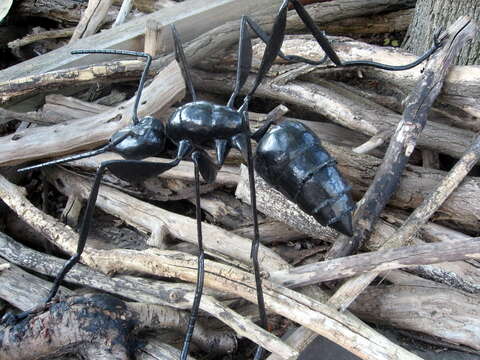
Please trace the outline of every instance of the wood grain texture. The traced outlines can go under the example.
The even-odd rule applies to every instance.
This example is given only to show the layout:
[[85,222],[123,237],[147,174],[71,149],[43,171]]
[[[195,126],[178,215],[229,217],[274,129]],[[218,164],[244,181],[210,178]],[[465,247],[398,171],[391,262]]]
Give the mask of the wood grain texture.
[[[0,155],[0,165],[21,163],[30,160],[46,157],[58,156],[103,144],[109,139],[111,135],[131,122],[131,113],[134,100],[133,98],[116,107],[97,115],[70,122],[66,122],[48,127],[41,127],[29,128],[11,135],[0,138],[0,147],[2,151]],[[139,108],[139,116],[154,115],[165,110],[174,103],[183,98],[185,86],[178,63],[174,62],[157,75],[152,83],[143,91],[141,104]]]

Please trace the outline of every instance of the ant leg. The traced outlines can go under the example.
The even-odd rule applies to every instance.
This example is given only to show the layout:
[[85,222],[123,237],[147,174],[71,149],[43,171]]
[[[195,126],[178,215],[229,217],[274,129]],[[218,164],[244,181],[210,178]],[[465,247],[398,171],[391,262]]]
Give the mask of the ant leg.
[[[278,56],[287,61],[295,63],[299,62],[304,63],[311,65],[320,65],[324,63],[330,57],[326,54],[321,60],[313,60],[299,56],[291,55],[286,55],[279,49]],[[268,44],[270,40],[270,36],[257,24],[254,20],[247,16],[245,16],[247,22],[250,27],[259,38],[266,44]],[[279,12],[279,16],[285,16],[287,9],[282,7]],[[283,34],[282,37],[282,43],[283,41]]]
[[[244,107],[243,117],[244,133],[242,139],[245,139],[246,143],[238,142],[239,150],[246,156],[248,171],[253,222],[254,228],[254,239],[252,243],[251,252],[250,256],[253,264],[257,296],[257,301],[259,310],[261,326],[265,329],[267,329],[268,325],[262,286],[262,281],[260,271],[260,267],[258,259],[258,252],[260,244],[260,239],[258,223],[258,217],[256,203],[256,195],[254,173],[254,166],[249,126],[248,111],[247,113],[248,102]],[[258,345],[254,360],[258,360],[262,358],[264,353],[264,349]]]
[[181,140],[178,145],[178,151],[175,159],[168,163],[154,162],[150,162],[142,160],[122,160],[110,161],[108,168],[114,175],[122,179],[130,182],[141,181],[151,177],[159,175],[168,170],[178,165],[182,159],[186,157],[193,149],[191,143],[187,140]]
[[35,165],[23,168],[17,170],[18,173],[34,170],[53,165],[60,164],[72,161],[90,157],[98,155],[104,153],[108,151],[125,139],[131,135],[131,131],[126,131],[125,133],[114,140],[110,142],[106,145],[95,150],[69,156],[62,158],[49,161]]
[[80,227],[78,244],[76,253],[67,261],[62,269],[55,279],[54,284],[45,302],[51,301],[56,294],[61,283],[70,269],[78,262],[85,247],[91,223],[101,181],[103,174],[111,162],[106,162],[101,164],[97,170],[93,185],[88,199],[85,213]]
[[389,65],[365,60],[348,61],[342,62],[332,47],[329,41],[324,34],[318,27],[303,6],[298,0],[288,0],[293,4],[294,8],[303,22],[310,31],[327,55],[336,66],[369,66],[391,71],[398,71],[410,69],[418,65],[432,55],[440,46],[441,42],[436,38],[432,47],[416,60],[409,64],[398,66]]
[[263,137],[270,127],[270,126],[274,125],[276,120],[269,120],[263,124],[260,128],[253,133],[250,137],[257,142]]
[[200,302],[203,290],[204,276],[204,254],[202,234],[201,221],[200,186],[199,154],[196,150],[192,154],[192,159],[194,163],[195,179],[195,188],[196,210],[197,232],[198,245],[199,249],[198,262],[197,279],[194,299],[188,326],[181,354],[181,360],[186,360],[188,355],[189,348],[199,310]]
[[[106,162],[101,164],[101,165],[97,170],[93,186],[88,199],[87,206],[80,229],[79,239],[78,241],[76,253],[66,262],[61,270],[57,275],[47,297],[43,303],[47,303],[51,301],[56,294],[59,288],[61,283],[68,272],[79,260],[84,249],[86,242],[91,222],[101,180],[103,174],[110,162]],[[1,321],[11,325],[25,318],[31,314],[33,310],[28,310],[17,315],[7,314],[3,317]]]
[[251,39],[246,25],[247,25],[248,18],[246,16],[242,16],[241,20],[240,29],[240,38],[239,42],[238,55],[236,77],[235,85],[234,90],[227,104],[227,107],[233,108],[234,102],[240,91],[247,79],[251,68],[252,62],[252,50]]

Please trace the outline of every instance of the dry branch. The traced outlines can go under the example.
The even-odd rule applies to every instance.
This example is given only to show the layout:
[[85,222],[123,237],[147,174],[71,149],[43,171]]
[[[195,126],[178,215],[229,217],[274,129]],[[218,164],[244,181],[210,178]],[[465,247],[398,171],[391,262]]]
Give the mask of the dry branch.
[[[218,14],[209,13],[210,7],[203,9],[199,7],[199,14],[195,16],[195,22],[209,27],[202,29],[188,21],[191,11],[198,7],[192,4],[185,10],[182,4],[171,8],[181,13],[186,12],[186,18],[176,24],[185,42],[204,32],[222,24],[222,19],[226,21],[225,15],[232,21],[207,32],[191,43],[186,45],[185,51],[189,64],[193,65],[222,49],[226,48],[238,41],[239,17],[243,14],[248,14],[259,9],[263,10],[272,9],[269,15],[255,17],[256,22],[265,29],[269,29],[272,25],[277,3],[272,0],[259,1],[243,2],[250,7],[242,9],[235,8],[241,3],[232,1],[227,7],[233,6],[236,10],[218,8]],[[50,88],[56,88],[60,86],[73,84],[68,80],[68,76],[74,76],[71,71],[55,71],[56,76],[45,75],[44,79],[42,74],[61,68],[78,64],[81,57],[80,65],[91,64],[93,59],[104,61],[108,60],[108,56],[96,57],[89,55],[71,57],[69,52],[73,47],[64,47],[58,50],[22,63],[23,66],[15,66],[0,72],[0,88],[4,97],[3,101],[14,98],[22,93],[33,93],[38,91],[36,86],[32,86],[30,79],[32,78]],[[151,21],[156,21],[166,26],[170,23],[172,11],[166,10],[135,20],[116,28],[117,32],[105,31],[88,39],[76,43],[77,48],[117,48],[141,51],[143,47],[136,38],[144,33],[145,24]],[[355,16],[367,15],[411,7],[411,1],[385,0],[340,0],[335,3],[324,3],[308,6],[309,13],[323,23]],[[90,66],[80,69],[75,82],[76,86],[90,83],[94,81],[108,81],[112,79],[137,77],[143,66],[138,63],[125,66],[120,62],[111,64],[108,69],[97,66]],[[299,30],[305,27],[296,14],[292,14],[288,19],[288,30]],[[172,60],[172,55],[166,55],[153,63],[152,70],[159,70]],[[16,91],[7,94],[8,86],[7,81],[14,79],[19,83]],[[169,50],[170,42],[165,42],[165,51]],[[87,74],[88,79],[84,80],[83,74]],[[209,16],[216,16],[214,22]],[[205,17],[202,21],[196,17]],[[97,74],[93,79],[90,74]],[[28,71],[24,70],[28,64]]]
[[85,38],[92,35],[96,33],[96,32],[103,22],[106,16],[108,11],[112,4],[113,0],[89,0],[88,5],[79,22],[70,40],[70,44],[75,42],[81,38]]
[[475,25],[467,18],[459,18],[448,30],[446,34],[447,38],[441,49],[436,52],[428,61],[421,79],[405,102],[405,108],[402,118],[391,140],[381,166],[376,173],[375,177],[356,211],[354,221],[354,235],[341,249],[337,249],[337,253],[331,255],[336,257],[355,252],[368,237],[381,212],[393,194],[397,190],[400,178],[415,147],[420,134],[425,126],[430,108],[440,92],[444,79],[453,60],[465,43],[474,36],[476,29]]
[[[48,127],[39,127],[27,129],[12,135],[0,138],[0,145],[2,149],[0,160],[0,165],[14,164],[45,157],[58,156],[87,148],[97,146],[107,141],[111,135],[131,122],[131,114],[134,98],[108,111],[91,117],[71,122],[66,122]],[[142,95],[142,103],[139,109],[139,116],[154,115],[158,112],[164,110],[184,96],[184,81],[177,63],[172,63],[156,76],[154,80],[144,91]]]
[[413,285],[403,284],[399,285],[370,287],[363,292],[351,306],[353,312],[363,319],[377,323],[386,323],[394,327],[417,331],[438,337],[445,341],[468,346],[476,350],[480,349],[480,318],[479,307],[480,303],[478,297],[466,294],[447,287],[439,287],[433,282],[428,285]]
[[0,109],[0,124],[4,124],[11,121],[16,120],[23,121],[40,124],[49,124],[50,122],[44,117],[42,113],[38,112],[34,112],[20,113],[15,112],[1,108]]
[[[76,265],[66,276],[66,281],[105,291],[129,299],[146,303],[168,305],[180,309],[190,309],[193,303],[194,291],[194,286],[189,284],[182,284],[168,283],[157,281],[153,283],[141,278],[125,277],[118,276],[113,278],[109,277],[83,265]],[[296,354],[295,350],[286,346],[273,335],[267,332],[222,304],[211,295],[218,297],[218,293],[207,288],[204,292],[200,308],[214,316],[236,331],[239,335],[250,339],[275,353],[281,354],[283,358],[288,358]],[[2,255],[11,262],[34,271],[50,276],[55,276],[63,266],[64,260],[36,252],[23,246],[7,236],[0,234],[0,247]],[[38,304],[41,299],[34,298],[29,300],[29,305]],[[68,228],[52,220],[51,226]],[[78,236],[70,230],[72,239]],[[47,285],[44,290],[47,292]]]
[[8,47],[13,50],[30,44],[41,40],[52,39],[64,38],[71,37],[75,28],[65,28],[63,29],[58,29],[40,32],[27,35],[24,37],[8,43]]
[[379,273],[385,271],[418,265],[477,258],[480,256],[480,238],[473,238],[451,243],[443,243],[427,244],[373,252],[314,263],[285,270],[270,272],[270,277],[272,281],[288,287],[295,287],[308,285],[352,276],[362,272],[372,272]]
[[[400,115],[359,95],[322,80],[321,85],[308,83],[300,81],[292,81],[285,85],[277,85],[274,80],[263,80],[255,94],[258,97],[265,97],[277,101],[300,106],[326,117],[333,122],[364,134],[372,136],[384,131],[395,129],[401,119]],[[473,132],[438,123],[428,123],[418,142],[419,146],[444,153],[457,158],[465,151],[474,136]],[[229,93],[233,87],[234,76],[230,74],[216,74],[199,71],[193,71],[194,87],[207,91],[218,93]],[[246,88],[252,85],[253,77],[249,77]]]
[[133,6],[134,0],[123,0],[121,7],[113,25],[111,26],[113,27],[117,26],[125,22]]
[[[406,360],[419,358],[387,340],[348,314],[340,314],[329,307],[300,294],[280,286],[275,285],[268,281],[264,281],[265,301],[268,309],[308,327],[314,331],[331,339],[364,359],[386,360],[399,359]],[[173,277],[192,282],[196,280],[196,258],[176,252],[168,252],[151,249],[143,251],[125,250],[114,250],[104,251],[87,248],[82,258],[85,263],[104,272],[132,271],[146,273],[159,276]],[[45,234],[60,247],[69,252],[75,250],[75,237],[67,227],[56,225],[54,220],[31,205],[16,187],[3,180],[0,185],[2,198],[22,217],[34,227]],[[233,293],[252,302],[256,302],[255,283],[252,275],[225,265],[207,261],[206,266],[205,286]]]
[[[170,212],[134,198],[110,187],[102,186],[100,190],[96,205],[107,212],[120,218],[142,231],[146,231],[157,237],[171,236],[197,245],[195,220],[191,218]],[[247,264],[251,263],[249,257],[251,244],[251,240],[233,234],[213,225],[205,224],[202,227],[205,251],[216,256],[226,256]],[[90,192],[91,184],[78,176],[64,172],[52,170],[50,177],[53,183],[57,185],[59,190],[68,194],[73,194],[86,199]],[[285,267],[285,263],[277,254],[267,247],[261,246],[259,250],[259,260],[263,269],[280,269]]]
[[[174,21],[184,41],[188,41],[205,32],[228,21],[235,20],[237,28],[236,35],[231,41],[238,39],[238,20],[242,14],[252,14],[254,11],[272,9],[278,6],[273,0],[244,0],[240,2],[233,0],[193,0],[187,3],[180,3],[168,8],[162,9],[154,13],[136,18],[114,28],[75,42],[75,43],[23,62],[22,64],[13,66],[0,72],[0,82],[28,76],[37,75],[61,68],[71,67],[77,64],[91,64],[94,59],[109,60],[108,56],[96,57],[92,55],[71,55],[70,51],[76,49],[95,49],[110,48],[140,51],[143,50],[142,38],[144,34],[146,21],[155,20],[167,26]],[[275,16],[272,11],[271,19]]]
[[35,17],[46,18],[57,22],[70,24],[74,23],[76,24],[80,20],[82,12],[87,6],[74,0],[24,0],[19,3],[15,13],[20,17]]

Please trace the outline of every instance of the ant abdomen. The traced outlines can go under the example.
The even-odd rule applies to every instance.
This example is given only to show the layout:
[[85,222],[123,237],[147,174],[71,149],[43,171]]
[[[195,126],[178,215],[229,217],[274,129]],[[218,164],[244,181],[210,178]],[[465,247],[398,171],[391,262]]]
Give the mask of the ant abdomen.
[[354,204],[350,194],[350,188],[336,168],[335,161],[323,147],[319,138],[307,127],[300,122],[292,121],[286,121],[271,128],[258,143],[255,164],[255,169],[269,184],[295,203],[304,211],[315,218],[320,224],[331,227],[348,236],[352,236],[352,212],[354,208]]

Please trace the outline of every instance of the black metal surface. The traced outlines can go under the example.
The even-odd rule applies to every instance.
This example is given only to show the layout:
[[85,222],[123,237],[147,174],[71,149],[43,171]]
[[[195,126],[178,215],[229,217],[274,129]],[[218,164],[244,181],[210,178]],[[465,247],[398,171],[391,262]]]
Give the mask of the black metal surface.
[[111,137],[110,141],[113,145],[110,150],[119,154],[126,159],[135,159],[139,160],[152,156],[157,156],[164,151],[166,138],[164,125],[161,121],[148,115],[138,123],[137,123],[120,130]]
[[255,166],[256,171],[273,187],[278,190],[290,200],[299,205],[302,210],[311,215],[323,225],[328,225],[346,235],[352,236],[352,213],[354,205],[349,192],[350,188],[346,183],[336,168],[334,159],[330,155],[322,146],[319,138],[307,127],[299,122],[291,121],[287,121],[270,128],[259,142],[257,148]]
[[[118,176],[131,181],[149,177],[160,173],[169,168],[167,164],[152,163],[136,160],[157,155],[163,151],[166,139],[164,126],[159,120],[149,116],[138,120],[137,115],[138,106],[145,80],[151,61],[150,55],[142,53],[119,50],[76,50],[71,54],[83,54],[90,53],[126,55],[143,57],[147,59],[133,108],[132,124],[114,134],[107,145],[95,150],[46,162],[41,164],[20,169],[19,172],[28,171],[97,155],[109,151],[114,151],[123,156],[126,160],[119,160],[103,162],[97,170],[93,186],[88,199],[86,210],[83,216],[79,231],[79,238],[76,251],[66,263],[55,279],[52,287],[44,303],[51,301],[56,294],[60,285],[68,271],[78,262],[85,247],[102,177],[107,169]],[[27,311],[17,316],[7,316],[6,320],[11,323],[26,317],[31,313]]]
[[[181,66],[189,89],[192,94],[193,101],[184,105],[175,111],[167,121],[166,130],[169,138],[179,146],[175,160],[170,163],[172,167],[177,165],[179,161],[191,153],[196,168],[196,188],[198,188],[199,174],[208,182],[213,182],[229,151],[232,147],[238,149],[243,155],[247,161],[250,175],[253,176],[253,163],[248,122],[245,116],[251,96],[271,65],[275,56],[266,52],[262,61],[262,71],[257,74],[254,87],[245,98],[242,105],[238,110],[234,109],[235,100],[246,80],[251,69],[252,54],[250,37],[246,28],[247,23],[246,18],[242,17],[240,29],[239,58],[237,66],[237,74],[233,92],[226,106],[219,105],[204,101],[197,101],[191,80],[190,71],[183,52],[179,37],[174,28],[172,28],[177,59],[181,62]],[[258,258],[259,238],[258,225],[255,200],[255,190],[252,184],[251,191],[255,238],[252,244],[251,254],[254,270],[260,316],[263,328],[267,328],[267,320],[262,288]],[[200,263],[203,257],[199,258],[199,271],[195,296],[195,302],[182,350],[181,359],[186,360],[197,314],[203,284],[204,270]],[[216,164],[208,156],[204,149],[216,149]],[[265,351],[259,346],[255,356],[256,360],[260,359]],[[197,211],[200,211],[199,196],[197,192]],[[201,229],[199,226],[199,248],[201,245]],[[197,224],[201,221],[197,212]],[[267,50],[271,52],[279,50]]]

